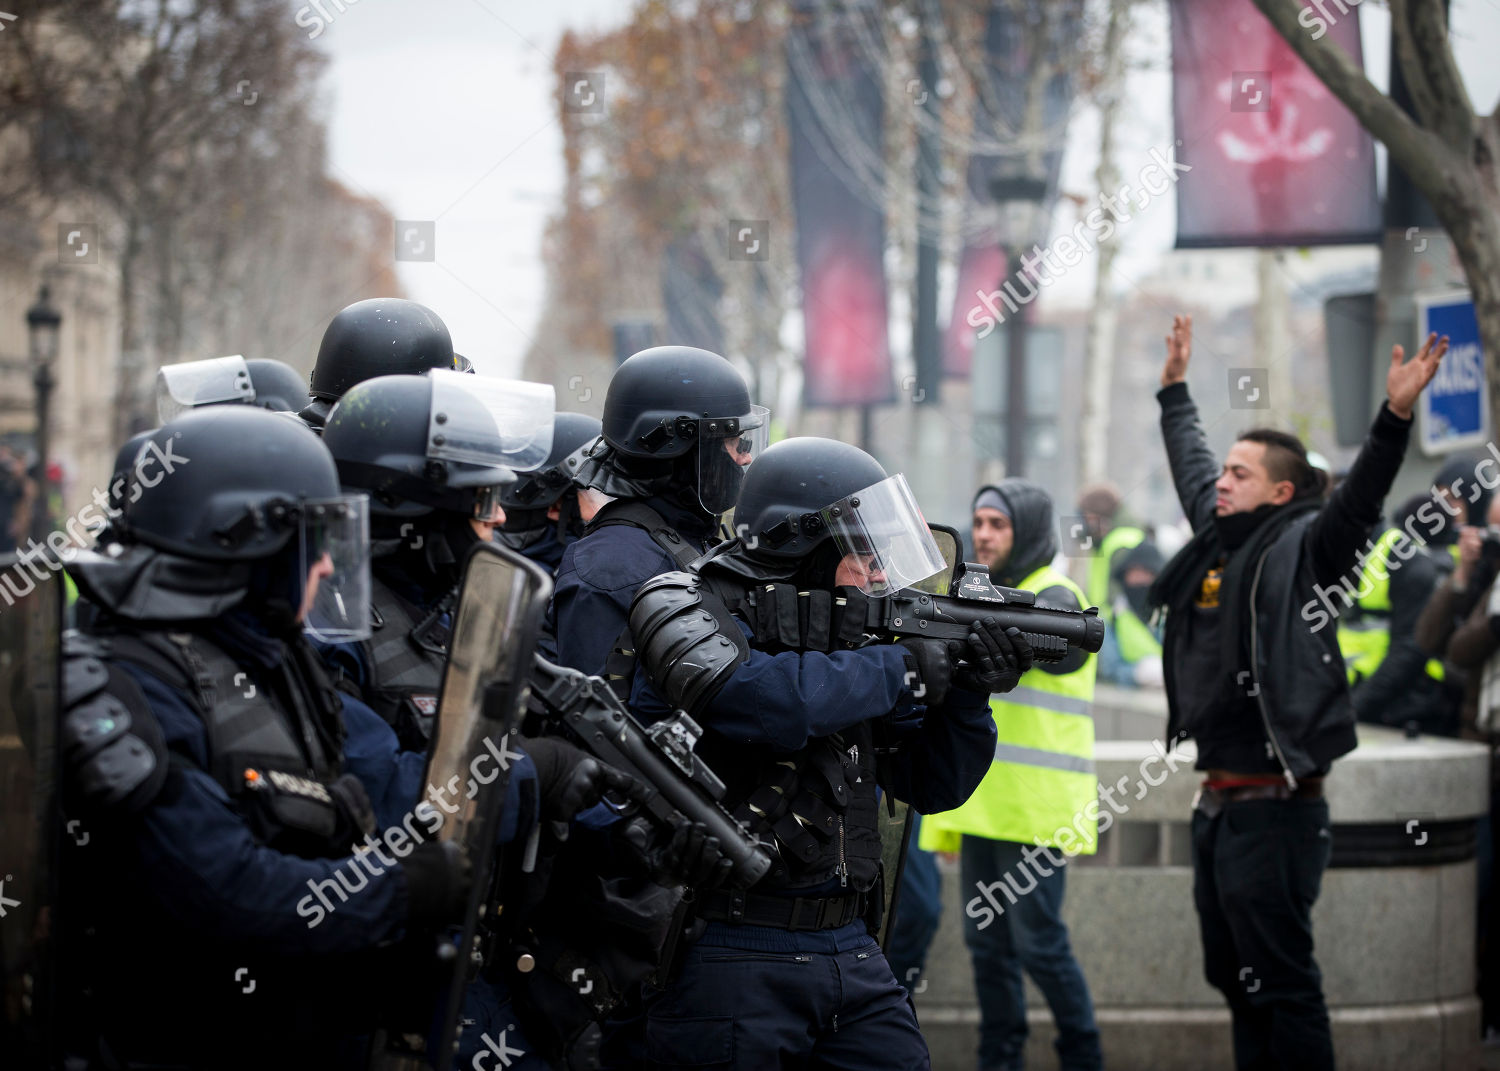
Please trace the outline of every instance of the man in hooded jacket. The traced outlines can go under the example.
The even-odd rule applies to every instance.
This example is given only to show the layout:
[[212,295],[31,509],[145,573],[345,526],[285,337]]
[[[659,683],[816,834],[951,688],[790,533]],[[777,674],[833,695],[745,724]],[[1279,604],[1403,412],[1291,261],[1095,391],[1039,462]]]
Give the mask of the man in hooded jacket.
[[[1090,819],[1086,807],[1098,804],[1090,711],[1097,663],[1076,648],[1060,663],[1034,663],[1013,691],[990,700],[998,735],[993,763],[976,793],[957,809],[923,818],[920,844],[925,849],[961,852],[962,887],[981,891],[965,908],[965,942],[971,953],[981,1014],[979,1056],[980,1068],[1021,1068],[1027,1032],[1023,970],[1032,977],[1047,999],[1059,1031],[1055,1045],[1064,1071],[1103,1067],[1089,986],[1072,952],[1061,914],[1068,856],[1097,850],[1097,809]],[[1037,604],[1074,611],[1087,606],[1082,590],[1051,564],[1059,548],[1052,498],[1041,487],[1020,477],[980,488],[973,502],[972,535],[975,557],[989,568],[994,583],[1035,592]]]
[[1304,445],[1286,432],[1257,428],[1240,435],[1220,467],[1209,448],[1185,379],[1191,348],[1191,317],[1175,317],[1158,395],[1163,435],[1177,493],[1195,536],[1166,566],[1153,591],[1153,602],[1168,609],[1162,650],[1171,742],[1191,736],[1198,744],[1196,768],[1207,772],[1191,818],[1194,885],[1207,980],[1224,994],[1231,1010],[1237,1068],[1333,1068],[1331,1030],[1313,950],[1311,914],[1331,852],[1329,814],[1321,783],[1333,761],[1356,747],[1355,714],[1326,595],[1357,577],[1364,549],[1403,457],[1417,399],[1435,373],[1448,341],[1431,334],[1410,364],[1396,345],[1387,377],[1387,398],[1346,478],[1324,503],[1324,477],[1308,463]]

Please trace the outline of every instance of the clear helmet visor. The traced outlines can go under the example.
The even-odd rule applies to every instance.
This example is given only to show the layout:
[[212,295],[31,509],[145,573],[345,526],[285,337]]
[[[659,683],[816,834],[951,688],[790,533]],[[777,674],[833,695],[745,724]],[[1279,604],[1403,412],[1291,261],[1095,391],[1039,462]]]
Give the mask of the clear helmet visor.
[[903,475],[896,474],[824,508],[820,512],[842,556],[839,584],[857,587],[867,594],[878,595],[914,585],[942,571],[946,563]]
[[769,432],[769,411],[765,407],[752,405],[749,412],[733,417],[699,421],[698,496],[701,505],[711,514],[721,514],[732,508],[738,500],[746,467],[767,447]]
[[308,578],[303,603],[303,626],[309,638],[330,644],[369,638],[371,631],[371,588],[368,498],[363,494],[349,494],[326,499],[307,500],[302,503],[299,535],[302,569]]
[[543,465],[551,450],[556,395],[549,385],[436,369],[426,373],[431,386],[427,451],[429,457],[486,466],[504,466],[521,472]]
[[186,362],[164,366],[158,370],[156,384],[156,404],[159,424],[164,424],[191,409],[214,404],[254,402],[256,396],[247,364],[243,356],[235,356]]

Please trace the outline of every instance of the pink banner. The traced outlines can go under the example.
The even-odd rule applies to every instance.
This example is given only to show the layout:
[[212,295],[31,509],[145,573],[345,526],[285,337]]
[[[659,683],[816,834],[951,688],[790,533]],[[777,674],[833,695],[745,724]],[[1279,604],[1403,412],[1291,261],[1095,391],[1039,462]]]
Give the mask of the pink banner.
[[[1380,227],[1372,140],[1354,117],[1300,60],[1249,0],[1171,0],[1176,160],[1192,169],[1177,178],[1178,247],[1345,244],[1377,241]],[[1357,8],[1352,8],[1327,27],[1331,40],[1362,67]]]

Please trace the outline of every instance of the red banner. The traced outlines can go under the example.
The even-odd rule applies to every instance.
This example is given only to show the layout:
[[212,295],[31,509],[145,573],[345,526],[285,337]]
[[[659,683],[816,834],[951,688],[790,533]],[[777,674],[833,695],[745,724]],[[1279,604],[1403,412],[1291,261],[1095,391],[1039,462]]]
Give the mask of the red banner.
[[967,164],[962,251],[955,300],[943,342],[943,375],[963,379],[970,375],[976,330],[987,335],[998,323],[994,297],[987,300],[1005,282],[1007,263],[1002,246],[1019,242],[1027,236],[1006,233],[991,182],[1018,167],[1016,160],[1026,152],[1015,140],[1026,124],[1032,74],[1041,57],[1032,53],[1041,49],[1057,72],[1043,88],[1041,175],[1046,181],[1043,218],[1050,218],[1057,190],[1064,139],[1073,90],[1068,72],[1077,66],[1079,42],[1083,39],[1082,0],[1026,0],[1025,5],[992,2],[986,21],[985,52],[988,90],[977,95],[973,119],[973,148]]
[[[1177,178],[1178,248],[1345,244],[1378,241],[1380,227],[1372,140],[1354,117],[1300,60],[1250,0],[1171,0],[1176,160],[1191,168]],[[1328,25],[1329,38],[1362,68],[1357,8]]]
[[884,270],[883,143],[884,108],[880,77],[869,43],[880,39],[878,8],[870,3],[838,4],[805,0],[795,6],[787,43],[788,76],[787,103],[791,156],[791,187],[796,219],[805,335],[804,404],[808,406],[878,405],[895,400],[888,336],[887,284]]

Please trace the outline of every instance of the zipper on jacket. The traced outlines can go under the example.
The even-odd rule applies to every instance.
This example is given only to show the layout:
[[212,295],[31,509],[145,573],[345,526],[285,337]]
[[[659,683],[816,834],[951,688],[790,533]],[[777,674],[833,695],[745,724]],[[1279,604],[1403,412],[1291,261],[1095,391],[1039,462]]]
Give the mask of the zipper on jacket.
[[838,863],[837,870],[839,874],[841,887],[847,887],[849,870],[847,865],[845,853],[845,818],[841,815],[838,820]]
[[[1283,775],[1290,790],[1295,791],[1297,787],[1297,781],[1290,769],[1275,733],[1259,682],[1255,680],[1256,699],[1268,737],[1276,757],[1283,770]],[[1252,674],[1258,673],[1258,642],[1257,597],[1259,584],[1264,563],[1269,554],[1269,546],[1258,560],[1250,591],[1251,656]]]

